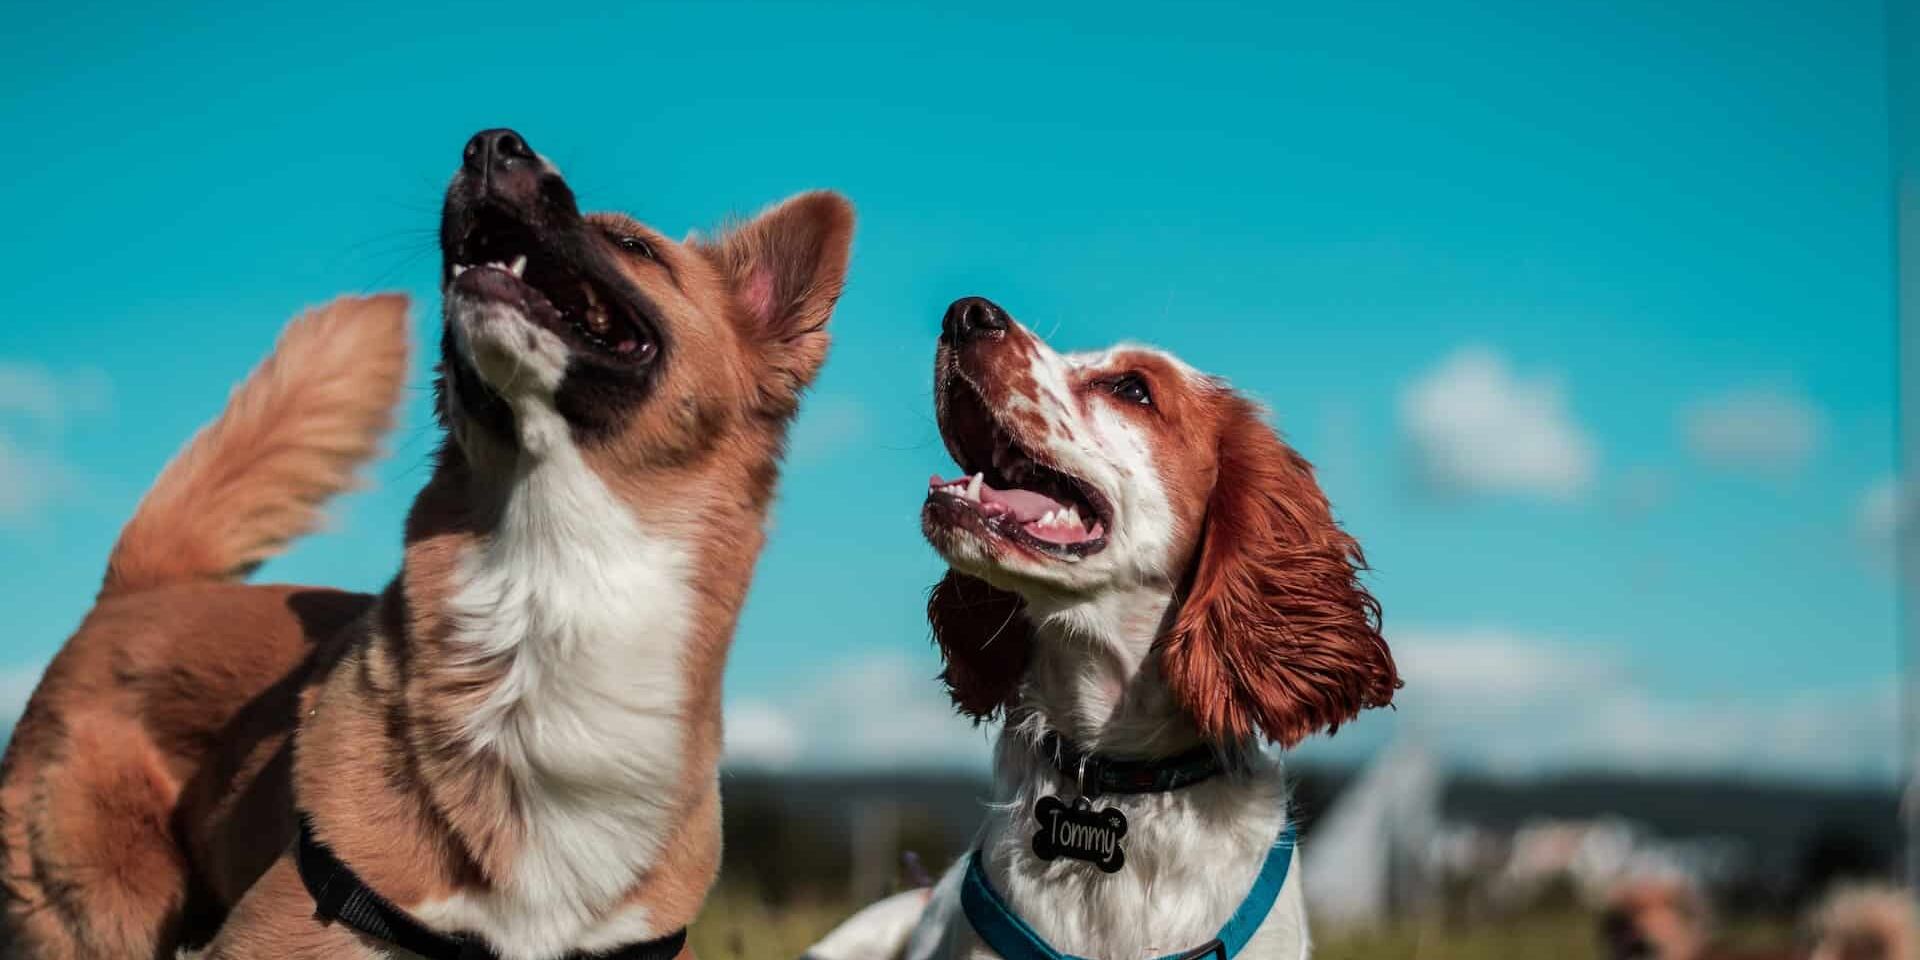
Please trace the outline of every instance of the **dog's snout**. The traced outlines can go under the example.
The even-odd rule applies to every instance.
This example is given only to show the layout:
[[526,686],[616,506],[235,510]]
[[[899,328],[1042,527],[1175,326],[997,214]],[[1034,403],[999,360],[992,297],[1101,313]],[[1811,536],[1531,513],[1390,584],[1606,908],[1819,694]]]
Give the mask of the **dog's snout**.
[[533,161],[535,157],[524,138],[509,128],[496,128],[479,132],[469,140],[464,149],[463,157],[465,169],[477,174],[486,174]]
[[978,296],[961,298],[950,305],[943,319],[943,336],[951,343],[958,344],[967,342],[989,333],[1007,331],[1009,324],[1009,319],[1005,311],[988,299]]
[[502,201],[511,206],[523,206],[535,199],[539,191],[545,165],[520,134],[506,127],[477,132],[467,143],[463,152],[463,167],[479,197]]

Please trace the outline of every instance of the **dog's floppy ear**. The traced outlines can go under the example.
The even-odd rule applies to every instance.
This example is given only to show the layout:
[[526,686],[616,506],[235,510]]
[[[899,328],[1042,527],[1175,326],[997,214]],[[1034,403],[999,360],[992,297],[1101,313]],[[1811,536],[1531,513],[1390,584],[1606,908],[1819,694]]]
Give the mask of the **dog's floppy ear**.
[[824,360],[830,340],[825,327],[842,289],[848,265],[854,224],[853,206],[843,197],[828,190],[801,193],[724,232],[717,241],[702,246],[718,265],[739,307],[738,317],[745,335],[759,347],[769,366],[769,376],[762,380],[761,398],[769,413],[791,415],[804,388],[811,382]]
[[1260,735],[1287,748],[1322,728],[1331,732],[1366,708],[1387,705],[1400,684],[1393,659],[1379,629],[1379,605],[1357,579],[1366,564],[1358,544],[1338,526],[1307,462],[1279,439],[1250,401],[1230,393],[1218,440],[1218,468],[1194,569],[1173,628],[1162,642],[1163,669],[1172,691],[1205,736],[1218,742],[1237,742]]
[[1009,705],[1029,664],[1033,644],[1029,626],[1021,611],[1023,601],[1015,594],[994,587],[981,580],[950,570],[932,590],[928,604],[928,616],[934,638],[946,666],[941,676],[958,711],[977,722],[992,719]]

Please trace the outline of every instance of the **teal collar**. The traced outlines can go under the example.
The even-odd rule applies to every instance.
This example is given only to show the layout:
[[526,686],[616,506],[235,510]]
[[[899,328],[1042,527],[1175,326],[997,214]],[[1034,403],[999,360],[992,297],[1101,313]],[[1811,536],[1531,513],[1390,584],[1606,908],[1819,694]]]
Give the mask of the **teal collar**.
[[[980,852],[971,853],[961,891],[961,906],[973,930],[1004,960],[1083,960],[1054,949],[1023,921],[992,887],[985,873]],[[1295,828],[1289,820],[1270,849],[1250,891],[1213,940],[1191,949],[1166,956],[1158,960],[1197,960],[1208,957],[1218,960],[1233,960],[1262,925],[1277,900],[1287,878],[1297,837]]]

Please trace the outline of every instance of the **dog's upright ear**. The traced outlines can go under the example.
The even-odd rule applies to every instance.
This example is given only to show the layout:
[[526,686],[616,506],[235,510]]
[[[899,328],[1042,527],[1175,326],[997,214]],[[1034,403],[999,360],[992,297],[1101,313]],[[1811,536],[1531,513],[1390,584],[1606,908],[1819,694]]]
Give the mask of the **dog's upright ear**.
[[760,351],[768,367],[760,383],[761,408],[776,416],[790,416],[797,408],[798,398],[817,373],[826,356],[829,340],[826,326],[847,274],[854,224],[854,208],[843,196],[827,190],[801,193],[724,232],[718,240],[700,245],[719,267],[738,306],[737,317],[743,333]]
[[1392,656],[1380,632],[1379,605],[1358,580],[1366,564],[1358,543],[1338,526],[1308,462],[1282,442],[1251,401],[1229,392],[1217,439],[1217,468],[1194,568],[1173,628],[1162,641],[1163,672],[1173,692],[1205,736],[1218,742],[1239,742],[1259,735],[1288,748],[1323,728],[1331,732],[1364,709],[1389,704],[1400,683]]
[[1034,647],[1029,625],[1021,612],[1023,601],[1015,594],[994,587],[981,580],[950,570],[931,592],[928,604],[928,616],[935,642],[946,664],[941,676],[957,710],[977,723],[994,718],[1009,706],[1028,667]]

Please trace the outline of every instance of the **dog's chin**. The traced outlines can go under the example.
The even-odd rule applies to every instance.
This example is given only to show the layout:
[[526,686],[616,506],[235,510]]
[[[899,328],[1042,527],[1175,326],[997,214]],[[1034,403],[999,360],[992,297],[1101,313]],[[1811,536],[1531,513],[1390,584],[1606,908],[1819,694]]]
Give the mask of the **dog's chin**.
[[447,291],[445,303],[447,334],[444,362],[450,385],[446,414],[455,439],[474,457],[525,449],[536,452],[553,442],[565,426],[554,402],[568,368],[571,349],[552,332],[542,327],[515,305],[467,294],[455,288]]
[[467,366],[486,389],[516,408],[528,400],[551,400],[563,380],[570,357],[569,347],[551,332],[541,328],[517,308],[497,302],[465,299],[456,294],[449,299],[448,319],[459,361]]
[[1031,551],[983,527],[977,518],[930,502],[922,512],[922,530],[926,540],[953,570],[1017,594],[1029,601],[1053,600],[1098,589],[1106,582],[1104,556],[1097,555],[1072,561]]

